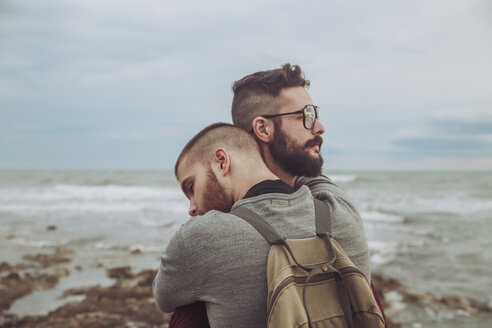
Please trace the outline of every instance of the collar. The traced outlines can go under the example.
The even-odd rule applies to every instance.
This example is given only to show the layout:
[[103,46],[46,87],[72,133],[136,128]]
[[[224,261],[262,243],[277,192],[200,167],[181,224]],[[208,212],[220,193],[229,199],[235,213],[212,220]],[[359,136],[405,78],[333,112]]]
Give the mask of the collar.
[[264,194],[269,193],[277,193],[290,194],[295,192],[296,190],[288,185],[288,184],[281,180],[265,180],[258,183],[251,187],[243,198],[244,199]]

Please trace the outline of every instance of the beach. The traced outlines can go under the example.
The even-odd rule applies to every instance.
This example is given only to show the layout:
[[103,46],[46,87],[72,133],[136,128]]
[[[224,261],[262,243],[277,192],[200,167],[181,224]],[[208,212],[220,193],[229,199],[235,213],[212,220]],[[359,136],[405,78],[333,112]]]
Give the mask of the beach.
[[[170,171],[4,171],[0,175],[0,327],[164,327],[171,315],[158,312],[153,302],[151,285],[159,260],[159,254],[177,228],[187,220],[187,201]],[[373,281],[383,299],[387,315],[393,322],[392,327],[487,327],[492,325],[492,255],[487,251],[492,245],[492,180],[490,172],[325,172],[352,198],[362,216],[372,256]]]

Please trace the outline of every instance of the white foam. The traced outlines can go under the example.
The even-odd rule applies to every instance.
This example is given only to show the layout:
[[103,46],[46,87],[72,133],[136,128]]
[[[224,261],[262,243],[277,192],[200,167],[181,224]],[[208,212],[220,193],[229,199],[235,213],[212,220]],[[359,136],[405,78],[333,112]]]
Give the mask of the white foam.
[[329,175],[329,178],[334,182],[339,182],[343,183],[355,181],[357,177],[358,176],[352,175]]
[[384,294],[385,299],[390,305],[391,310],[394,311],[401,311],[405,309],[406,305],[403,301],[403,295],[402,295],[396,291],[390,291]]
[[131,252],[135,251],[139,251],[143,253],[145,252],[149,253],[153,253],[162,251],[162,249],[161,247],[153,246],[148,246],[140,244],[136,244],[129,247],[129,249]]
[[376,222],[398,223],[400,223],[404,222],[404,216],[390,214],[384,213],[377,211],[362,211],[361,213],[361,217],[363,221]]
[[22,215],[22,214],[39,216],[48,213],[68,214],[72,214],[72,215],[83,212],[88,213],[124,213],[128,214],[138,212],[140,213],[148,211],[152,211],[162,213],[168,213],[181,214],[185,215],[188,211],[188,207],[184,204],[178,208],[173,208],[165,203],[165,199],[160,201],[150,202],[123,202],[119,203],[91,202],[66,202],[54,204],[38,204],[34,205],[24,204],[20,204],[2,205],[3,208],[15,213],[17,215]]
[[433,309],[427,306],[424,309],[427,315],[431,318],[437,321],[447,320],[451,320],[455,318],[455,313],[451,311],[437,309]]
[[29,240],[22,238],[13,238],[12,242],[18,245],[30,247],[37,248],[49,247],[66,245],[67,244],[67,240],[60,239],[55,241],[51,240],[35,240],[29,239]]
[[161,220],[155,219],[156,220],[148,219],[140,219],[136,222],[140,225],[146,227],[155,227],[162,226],[163,222]]
[[115,248],[115,246],[111,244],[102,242],[97,242],[94,246],[95,249],[98,250],[109,250]]
[[133,212],[154,211],[168,213],[187,213],[187,200],[178,187],[154,187],[132,186],[119,186],[113,185],[103,186],[55,185],[50,187],[38,188],[22,188],[0,189],[0,211],[10,213],[31,215],[55,212],[59,213],[68,212],[72,213],[83,212],[100,212],[105,213],[112,212],[119,213],[123,212],[128,213]]
[[375,240],[369,240],[368,245],[371,252],[371,260],[372,264],[376,266],[385,264],[389,262],[395,258],[397,252],[398,244],[395,242],[386,242]]
[[492,199],[479,199],[471,197],[463,192],[456,192],[450,191],[445,193],[439,192],[428,192],[422,191],[421,193],[413,192],[386,190],[377,188],[365,189],[359,189],[355,188],[350,190],[349,194],[359,209],[371,211],[377,209],[397,213],[413,213],[417,212],[430,213],[454,213],[460,215],[481,212],[485,213],[492,212]]
[[25,188],[16,187],[4,189],[0,189],[0,202],[8,202],[22,200],[40,201],[61,200],[108,200],[112,201],[117,200],[125,200],[166,198],[177,199],[184,197],[178,187],[162,187],[140,186],[122,186],[118,185],[96,186],[70,185],[58,184],[53,186],[41,187],[29,187]]

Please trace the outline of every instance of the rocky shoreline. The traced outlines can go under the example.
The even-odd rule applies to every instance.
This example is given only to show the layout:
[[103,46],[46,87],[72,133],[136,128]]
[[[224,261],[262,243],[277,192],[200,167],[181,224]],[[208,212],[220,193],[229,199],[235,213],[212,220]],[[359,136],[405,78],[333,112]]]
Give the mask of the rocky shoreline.
[[[26,327],[53,328],[71,328],[84,327],[91,328],[114,327],[167,327],[170,316],[157,310],[155,306],[151,288],[155,270],[145,270],[135,274],[129,266],[105,268],[107,276],[115,281],[112,286],[104,286],[97,285],[65,290],[60,298],[69,300],[64,304],[44,315],[18,316],[8,312],[14,302],[36,291],[54,289],[62,277],[70,275],[68,265],[71,261],[72,250],[58,249],[51,254],[25,255],[20,263],[11,264],[4,262],[0,263],[0,328]],[[373,282],[382,299],[389,322],[398,303],[411,304],[441,308],[473,315],[492,311],[487,305],[459,296],[438,297],[429,293],[421,293],[413,291],[396,280],[379,273],[373,273]],[[401,327],[401,325],[391,322],[390,327]],[[76,266],[74,270],[83,270],[83,268]]]
[[[70,255],[74,252],[64,249],[58,249],[52,254],[25,255],[21,263],[11,264],[4,262],[0,263],[0,327],[71,328],[85,327],[89,328],[110,327],[166,327],[170,316],[157,310],[155,306],[151,288],[156,272],[152,270],[145,270],[134,274],[129,266],[110,268],[105,268],[108,278],[115,280],[113,285],[104,287],[99,285],[76,288],[65,290],[59,298],[69,300],[54,310],[44,315],[19,316],[8,312],[14,302],[32,293],[55,288],[61,278],[71,275],[67,264],[71,262]],[[76,266],[74,270],[83,270],[83,267]]]

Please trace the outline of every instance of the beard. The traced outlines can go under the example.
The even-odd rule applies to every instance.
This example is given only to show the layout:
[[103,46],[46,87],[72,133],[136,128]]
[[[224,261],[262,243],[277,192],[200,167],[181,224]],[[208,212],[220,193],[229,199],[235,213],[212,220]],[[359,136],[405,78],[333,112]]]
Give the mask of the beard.
[[203,198],[203,203],[200,210],[198,214],[202,215],[211,210],[217,210],[226,213],[230,211],[234,203],[233,196],[228,194],[218,181],[214,173],[211,169],[208,169],[207,174],[207,191]]
[[321,170],[323,163],[323,159],[319,153],[317,158],[310,155],[307,149],[315,145],[319,145],[321,147],[323,141],[320,136],[316,136],[312,139],[307,141],[304,145],[295,145],[294,141],[287,136],[282,130],[280,124],[275,124],[275,132],[273,140],[269,147],[271,153],[276,163],[286,172],[294,176],[302,176],[313,177],[321,175]]

